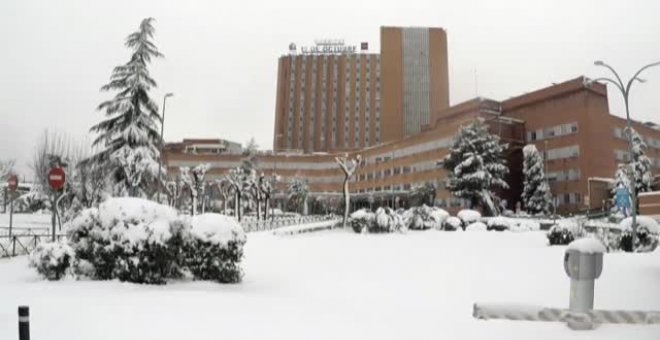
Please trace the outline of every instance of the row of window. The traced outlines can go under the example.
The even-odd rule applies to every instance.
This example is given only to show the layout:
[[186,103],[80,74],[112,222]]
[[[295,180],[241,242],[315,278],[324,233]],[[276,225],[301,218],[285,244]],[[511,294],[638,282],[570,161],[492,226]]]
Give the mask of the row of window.
[[565,159],[579,157],[580,149],[578,145],[572,145],[572,146],[550,149],[544,152],[545,156],[547,160],[552,160]]
[[533,131],[528,131],[526,137],[528,142],[530,142],[552,138],[572,134],[577,133],[578,129],[578,125],[576,121],[571,123],[562,124]]
[[555,171],[547,172],[546,176],[550,182],[557,181],[572,181],[580,179],[580,169],[566,169],[568,170]]
[[[644,141],[648,147],[653,148],[660,149],[660,139],[650,138],[652,137],[641,136],[644,140]],[[628,141],[628,138],[624,132],[625,131],[621,128],[614,128],[614,137],[620,139]]]
[[[615,156],[615,160],[619,163],[626,163],[631,161],[631,157],[629,152],[628,151],[620,150],[615,150],[614,152]],[[650,157],[649,158],[651,162],[652,166],[660,168],[660,158],[656,158]]]

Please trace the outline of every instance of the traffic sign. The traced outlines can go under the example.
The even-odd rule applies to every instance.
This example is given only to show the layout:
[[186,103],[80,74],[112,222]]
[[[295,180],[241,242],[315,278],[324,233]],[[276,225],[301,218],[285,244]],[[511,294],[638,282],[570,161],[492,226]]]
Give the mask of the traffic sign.
[[55,167],[50,170],[48,174],[48,182],[52,189],[55,190],[60,190],[64,186],[65,180],[65,173],[63,169],[59,167]]
[[16,191],[16,190],[18,186],[18,177],[15,175],[10,175],[7,182],[8,186],[8,189],[13,192]]

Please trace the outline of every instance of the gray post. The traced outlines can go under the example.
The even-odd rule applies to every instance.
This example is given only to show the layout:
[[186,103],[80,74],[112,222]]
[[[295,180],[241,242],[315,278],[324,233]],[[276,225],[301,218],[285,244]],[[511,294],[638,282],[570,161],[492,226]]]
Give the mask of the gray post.
[[19,336],[19,340],[30,340],[30,336],[29,315],[29,306],[18,306],[18,320]]
[[52,204],[52,215],[51,219],[52,227],[52,242],[55,242],[56,240],[56,213],[57,207],[55,197],[55,193],[53,193]]
[[594,291],[595,281],[600,275],[602,271],[603,253],[606,251],[604,245],[595,239],[584,238],[572,242],[567,248],[564,259],[564,268],[566,273],[571,279],[569,303],[569,314],[567,318],[567,323],[568,327],[574,330],[589,330],[594,328],[594,324],[588,313],[593,310],[594,302]]
[[14,196],[12,192],[11,196],[10,207],[10,211],[9,230],[9,237],[11,240],[12,235],[13,217],[13,206]]

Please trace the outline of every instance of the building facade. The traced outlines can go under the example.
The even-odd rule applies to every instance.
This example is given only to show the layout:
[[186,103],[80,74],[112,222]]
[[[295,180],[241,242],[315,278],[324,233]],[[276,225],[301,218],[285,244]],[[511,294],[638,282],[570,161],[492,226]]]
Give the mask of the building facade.
[[288,54],[279,58],[273,150],[277,151],[300,150],[305,153],[355,150],[403,138],[420,132],[421,128],[434,120],[434,113],[449,107],[447,40],[445,31],[439,28],[397,27],[381,27],[381,53],[368,53],[368,43],[362,43],[360,51],[337,40],[321,40],[315,42],[315,46],[298,48],[292,43]]
[[[500,193],[512,210],[520,199],[522,188],[522,147],[526,144],[535,144],[544,157],[546,170],[558,213],[570,213],[590,209],[602,209],[607,188],[594,185],[593,180],[613,177],[618,164],[628,160],[627,143],[622,133],[626,121],[609,113],[606,86],[596,83],[588,86],[586,80],[582,77],[500,102],[479,98],[436,112],[434,121],[423,127],[419,133],[392,141],[347,152],[352,157],[360,154],[363,160],[350,187],[356,206],[370,201],[395,207],[405,207],[408,203],[408,195],[413,187],[429,183],[436,185],[436,205],[452,211],[465,207],[465,203],[451,195],[446,189],[448,178],[441,161],[447,155],[459,128],[481,118],[489,125],[491,133],[498,135],[508,146],[505,156],[510,170],[507,180],[511,188]],[[335,156],[345,152],[311,153],[297,152],[263,152],[256,157],[258,170],[269,176],[277,174],[281,178],[278,190],[283,198],[289,181],[295,178],[302,178],[308,181],[311,195],[316,197],[341,198],[343,174],[335,161]],[[205,154],[168,146],[165,153],[169,173],[175,176],[180,166],[194,166],[201,163],[211,163],[211,169],[207,176],[213,182],[241,164],[243,157],[240,153]],[[652,160],[654,173],[660,172],[660,132],[655,125],[634,122],[633,126],[644,138],[648,145],[647,154]]]
[[[444,30],[437,28],[414,28],[382,27],[380,33],[380,53],[369,53],[365,42],[359,48],[345,45],[343,41],[318,41],[311,47],[290,46],[290,53],[279,58],[274,135],[274,151],[259,153],[255,158],[258,170],[267,176],[281,177],[277,188],[281,199],[285,197],[288,183],[296,177],[308,181],[311,197],[340,199],[344,175],[335,161],[336,155],[361,156],[363,160],[350,186],[355,207],[372,203],[404,208],[414,187],[431,183],[436,187],[436,205],[454,211],[467,205],[453,196],[447,191],[448,176],[443,167],[443,159],[448,153],[460,128],[478,119],[485,121],[492,132],[508,145],[504,155],[510,171],[506,180],[510,187],[498,193],[512,210],[520,200],[523,184],[522,147],[533,143],[542,154],[557,212],[570,213],[590,209],[604,209],[608,203],[610,182],[619,164],[629,161],[628,144],[623,132],[626,121],[609,113],[606,86],[581,77],[502,101],[479,98],[449,107],[447,38]],[[164,156],[171,179],[177,176],[179,167],[210,163],[211,169],[206,176],[212,183],[243,163],[240,145],[220,140],[185,140],[167,145]],[[647,153],[653,164],[654,175],[660,171],[660,129],[657,124],[633,122],[633,127],[642,135],[648,146]]]

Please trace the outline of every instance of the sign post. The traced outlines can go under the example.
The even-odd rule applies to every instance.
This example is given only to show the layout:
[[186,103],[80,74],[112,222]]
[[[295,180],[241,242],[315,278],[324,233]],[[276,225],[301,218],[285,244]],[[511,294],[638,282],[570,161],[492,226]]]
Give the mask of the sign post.
[[57,193],[61,191],[65,183],[65,179],[66,175],[63,169],[59,167],[54,167],[49,171],[48,176],[48,182],[50,186],[54,191],[52,201],[52,241],[55,242],[56,240],[56,227],[57,205]]
[[9,176],[8,181],[8,188],[10,195],[10,209],[9,232],[9,239],[11,243],[12,238],[13,216],[13,203],[15,195],[15,192],[18,186],[18,177],[13,174]]

